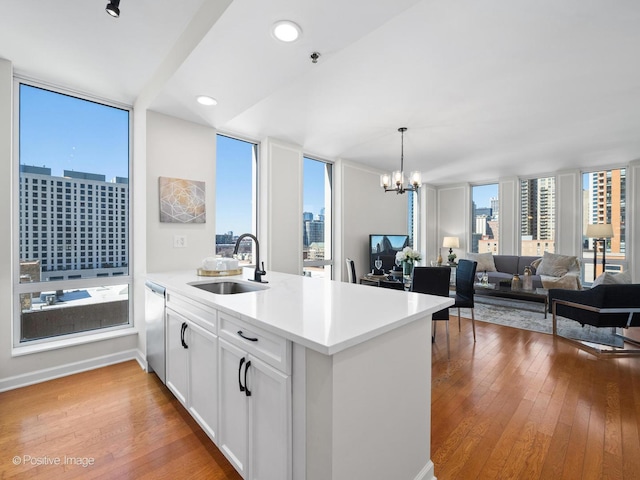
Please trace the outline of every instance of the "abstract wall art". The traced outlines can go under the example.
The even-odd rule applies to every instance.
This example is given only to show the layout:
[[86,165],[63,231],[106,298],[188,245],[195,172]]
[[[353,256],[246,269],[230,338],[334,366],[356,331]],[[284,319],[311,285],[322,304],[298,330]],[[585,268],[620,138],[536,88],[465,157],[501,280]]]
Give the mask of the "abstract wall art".
[[165,223],[205,223],[206,219],[205,196],[205,182],[166,177],[159,177],[160,222]]

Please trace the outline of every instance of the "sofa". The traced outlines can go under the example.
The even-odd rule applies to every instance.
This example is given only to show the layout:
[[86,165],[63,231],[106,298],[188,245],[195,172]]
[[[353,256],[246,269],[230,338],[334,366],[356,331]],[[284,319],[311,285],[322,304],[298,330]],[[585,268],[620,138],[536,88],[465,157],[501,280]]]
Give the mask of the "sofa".
[[533,288],[560,288],[574,290],[578,290],[582,288],[580,277],[581,266],[580,261],[577,257],[549,253],[545,252],[544,257],[530,256],[504,255],[494,255],[490,253],[466,253],[466,259],[478,261],[477,272],[486,271],[489,283],[498,283],[511,280],[514,274],[523,275],[525,266],[530,266],[533,274],[532,278]]

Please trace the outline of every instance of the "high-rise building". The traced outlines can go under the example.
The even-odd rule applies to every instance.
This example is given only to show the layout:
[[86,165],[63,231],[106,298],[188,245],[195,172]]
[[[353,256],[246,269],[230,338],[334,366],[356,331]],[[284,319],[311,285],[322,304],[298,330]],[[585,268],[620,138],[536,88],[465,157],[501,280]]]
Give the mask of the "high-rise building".
[[555,182],[553,177],[548,177],[521,181],[521,232],[522,236],[530,236],[535,240],[554,240],[555,210]]
[[129,238],[128,217],[129,193],[128,178],[117,177],[111,181],[106,181],[105,175],[65,170],[62,177],[51,176],[51,168],[20,165],[20,261],[39,261],[42,271],[42,281],[127,274],[128,270],[128,250]]
[[614,236],[607,240],[607,252],[616,253],[626,253],[626,229],[624,220],[626,216],[626,169],[616,169],[614,170],[592,172],[589,176],[589,182],[592,194],[589,204],[589,210],[590,224],[607,223],[612,225]]
[[499,199],[495,197],[491,197],[490,200],[490,206],[492,211],[491,215],[497,219],[499,215]]
[[304,237],[308,243],[304,246],[308,246],[315,242],[324,243],[324,221],[318,220],[312,220],[304,223]]

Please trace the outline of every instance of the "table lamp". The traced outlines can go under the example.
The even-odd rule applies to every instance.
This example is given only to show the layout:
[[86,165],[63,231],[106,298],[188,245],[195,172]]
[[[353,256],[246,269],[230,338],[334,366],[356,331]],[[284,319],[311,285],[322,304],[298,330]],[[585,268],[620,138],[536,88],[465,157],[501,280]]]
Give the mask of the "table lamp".
[[588,224],[586,230],[585,236],[594,239],[594,271],[593,278],[596,279],[597,251],[597,245],[602,242],[603,245],[603,250],[602,271],[605,272],[606,239],[614,236],[612,226],[611,224]]
[[453,248],[459,248],[459,241],[458,237],[444,237],[442,246],[445,248],[449,248],[448,262],[451,264],[454,263],[455,256],[453,254]]

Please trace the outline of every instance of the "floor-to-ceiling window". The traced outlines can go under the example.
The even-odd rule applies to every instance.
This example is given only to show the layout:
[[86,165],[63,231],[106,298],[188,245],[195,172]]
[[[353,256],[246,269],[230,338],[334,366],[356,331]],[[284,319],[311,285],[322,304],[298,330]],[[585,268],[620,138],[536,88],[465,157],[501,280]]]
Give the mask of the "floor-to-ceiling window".
[[[582,240],[583,282],[590,283],[597,276],[603,272],[602,263],[603,255],[605,259],[605,270],[614,273],[623,271],[627,269],[626,243],[626,169],[616,169],[595,171],[583,173],[583,235]],[[611,225],[612,236],[601,241],[585,236],[589,225]],[[594,250],[595,249],[596,264],[594,267]]]
[[16,166],[15,239],[14,311],[19,312],[15,317],[14,346],[47,342],[61,337],[82,336],[97,330],[116,330],[130,325],[130,217],[129,213],[130,189],[130,109],[24,81],[16,81],[16,128],[18,145]]
[[541,178],[525,179],[520,181],[520,231],[521,249],[520,254],[526,256],[543,256],[544,252],[555,253],[555,247],[555,177],[545,177]]
[[305,275],[331,278],[333,261],[332,250],[332,179],[333,165],[325,161],[304,157],[303,172],[303,210],[302,227],[303,236],[302,240],[303,250],[303,270]]
[[[248,141],[217,134],[216,159],[216,255],[224,257],[231,257],[238,237],[244,233],[251,233],[255,235],[257,231],[257,181],[257,144]],[[238,257],[241,264],[252,264],[254,247],[250,239],[242,240],[238,253]]]
[[499,239],[498,235],[499,217],[498,184],[472,185],[472,223],[471,230],[472,234],[470,251],[477,253],[485,253],[489,252],[496,255],[499,251]]

